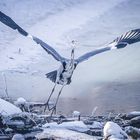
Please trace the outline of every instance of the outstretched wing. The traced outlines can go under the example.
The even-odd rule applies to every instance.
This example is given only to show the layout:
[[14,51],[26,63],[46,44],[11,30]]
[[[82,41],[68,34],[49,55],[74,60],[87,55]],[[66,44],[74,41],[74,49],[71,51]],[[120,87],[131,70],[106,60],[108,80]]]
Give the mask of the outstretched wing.
[[117,38],[112,42],[108,45],[110,46],[118,48],[116,49],[123,48],[128,44],[136,43],[136,42],[140,41],[140,29],[137,29],[129,31]]
[[97,54],[107,51],[114,49],[118,49],[126,47],[128,44],[136,43],[136,42],[140,41],[140,29],[136,29],[134,30],[128,31],[128,32],[115,39],[113,42],[109,43],[107,47],[101,48],[99,48],[90,52],[87,53],[81,56],[77,59],[76,58],[77,63],[83,62],[84,61]]
[[97,54],[110,50],[110,47],[106,47],[102,48],[99,48],[90,52],[87,53],[81,56],[77,59],[76,60],[77,63],[79,63],[89,59],[91,57]]
[[38,44],[40,44],[42,48],[46,50],[48,53],[49,54],[50,54],[57,60],[62,62],[65,58],[60,56],[55,50],[56,49],[54,49],[46,43],[41,40],[38,38],[31,35],[27,32],[14,22],[11,18],[0,11],[0,20],[1,22],[15,30],[19,30],[17,31],[24,36],[28,37],[32,39]]

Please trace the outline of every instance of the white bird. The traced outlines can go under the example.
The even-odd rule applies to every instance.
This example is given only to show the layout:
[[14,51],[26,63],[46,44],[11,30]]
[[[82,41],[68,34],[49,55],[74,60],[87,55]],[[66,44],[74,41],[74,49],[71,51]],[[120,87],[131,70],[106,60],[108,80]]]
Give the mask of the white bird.
[[[64,86],[70,84],[71,82],[71,78],[75,69],[78,64],[90,58],[91,57],[100,53],[114,49],[118,49],[126,47],[129,44],[135,43],[139,41],[140,41],[140,29],[138,29],[132,30],[115,39],[114,41],[110,43],[106,46],[101,48],[96,49],[83,55],[76,59],[74,57],[74,53],[75,47],[72,48],[71,54],[71,58],[69,59],[63,57],[52,47],[38,38],[34,36],[31,35],[14,22],[11,18],[0,11],[0,20],[1,22],[15,30],[19,30],[17,31],[24,36],[31,38],[34,41],[38,44],[47,52],[53,56],[54,58],[55,59],[61,63],[61,65],[59,69],[46,74],[47,78],[49,78],[52,82],[56,83],[55,84],[50,95],[46,104],[48,107],[49,109],[49,101],[54,91],[57,84],[63,85],[57,97],[54,107],[55,110],[58,99]],[[74,41],[71,42],[74,44]]]

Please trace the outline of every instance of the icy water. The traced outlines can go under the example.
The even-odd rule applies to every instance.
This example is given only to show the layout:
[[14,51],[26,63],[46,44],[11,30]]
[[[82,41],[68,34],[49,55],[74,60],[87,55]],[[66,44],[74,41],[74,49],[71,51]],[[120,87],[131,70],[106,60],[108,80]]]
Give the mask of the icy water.
[[[10,16],[23,27],[33,34],[39,37],[54,47],[58,52],[66,57],[70,57],[70,42],[73,38],[78,41],[76,51],[76,57],[86,52],[110,42],[118,36],[131,29],[140,28],[140,0],[131,1],[133,0],[110,0],[107,2],[102,0],[98,2],[93,0],[77,0],[73,2],[73,0],[68,0],[61,1],[55,0],[52,2],[48,0],[44,1],[43,0],[29,1],[23,2],[25,1],[12,0],[10,1],[6,0],[4,1],[0,1],[0,6],[1,10]],[[58,110],[63,110],[64,113],[70,113],[74,110],[78,110],[84,114],[91,114],[92,110],[97,106],[97,114],[103,114],[109,112],[127,112],[140,109],[140,49],[140,42],[127,48],[120,50],[105,53],[97,56],[79,65],[76,69],[72,78],[72,83],[63,90],[59,104]],[[57,62],[42,49],[26,38],[20,36],[18,33],[11,30],[2,24],[0,24],[0,73],[1,71],[0,80],[0,95],[4,95],[5,84],[3,79],[2,72],[6,73],[9,97],[10,96],[14,98],[23,97],[28,100],[42,101],[46,100],[53,86],[52,82],[45,78],[45,74],[60,67],[58,62]],[[19,47],[21,51],[19,54]],[[57,94],[58,88],[55,94]]]

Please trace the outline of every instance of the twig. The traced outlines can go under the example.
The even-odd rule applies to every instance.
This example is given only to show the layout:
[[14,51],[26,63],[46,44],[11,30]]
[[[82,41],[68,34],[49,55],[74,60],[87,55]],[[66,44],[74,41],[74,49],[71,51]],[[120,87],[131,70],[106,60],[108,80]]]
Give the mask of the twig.
[[6,77],[5,73],[1,74],[3,75],[5,84],[5,90],[4,90],[6,94],[7,98],[9,98],[8,91],[8,89]]

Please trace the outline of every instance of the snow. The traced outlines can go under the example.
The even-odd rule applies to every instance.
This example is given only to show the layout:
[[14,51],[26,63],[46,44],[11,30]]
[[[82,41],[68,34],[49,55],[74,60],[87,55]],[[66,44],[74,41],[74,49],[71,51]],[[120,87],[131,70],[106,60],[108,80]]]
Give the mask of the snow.
[[55,122],[49,123],[45,123],[47,124],[43,125],[44,128],[48,127],[49,128],[54,128],[67,129],[79,132],[85,132],[90,129],[81,121],[74,121],[72,122],[64,122],[60,124],[58,124]]
[[80,112],[78,111],[73,111],[72,116],[75,117],[79,117],[80,116]]
[[10,115],[18,113],[21,113],[22,112],[19,108],[12,104],[0,98],[0,114],[5,115]]
[[92,125],[88,125],[87,124],[88,128],[97,129],[102,129],[103,128],[103,124],[100,122],[94,121]]
[[92,136],[90,136],[86,134],[80,133],[65,129],[53,129],[47,128],[49,129],[45,129],[42,133],[36,135],[36,138],[40,139],[47,138],[52,138],[52,137],[56,140],[97,140],[97,138],[95,138]]
[[140,111],[133,111],[128,114],[129,115],[140,116]]
[[127,134],[123,131],[119,125],[113,122],[110,121],[106,123],[103,130],[103,134],[105,139],[108,138],[110,140],[120,140],[127,139],[128,138]]
[[23,135],[19,134],[15,134],[12,138],[12,140],[25,140]]
[[21,97],[17,99],[18,100],[14,102],[16,103],[14,104],[19,105],[23,104],[23,106],[26,102],[26,100],[22,97]]

